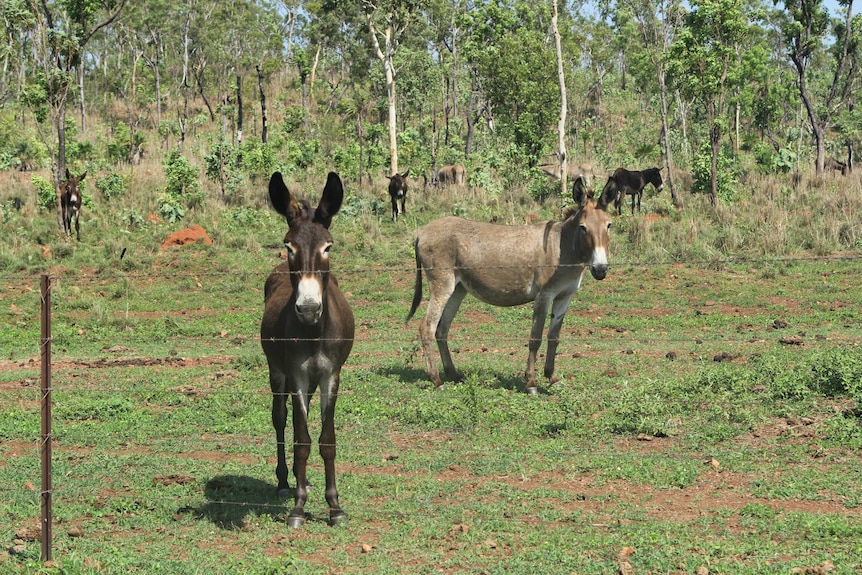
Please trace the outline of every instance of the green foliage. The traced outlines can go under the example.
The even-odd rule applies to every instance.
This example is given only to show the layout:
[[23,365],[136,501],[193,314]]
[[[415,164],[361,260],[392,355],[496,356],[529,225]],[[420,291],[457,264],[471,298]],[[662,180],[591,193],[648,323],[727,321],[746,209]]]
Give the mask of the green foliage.
[[244,142],[239,153],[241,157],[243,171],[251,177],[253,181],[258,177],[269,176],[275,169],[277,165],[277,161],[276,152],[272,145],[255,140],[251,140]]
[[125,194],[128,188],[126,178],[117,173],[112,171],[100,177],[96,177],[95,186],[108,201]]
[[164,192],[158,196],[159,213],[165,218],[172,222],[178,221],[184,217],[185,213],[183,206],[192,208],[200,204],[204,197],[201,189],[197,170],[177,151],[172,151],[164,161],[163,166],[166,178],[166,184]]
[[[716,196],[718,200],[727,204],[733,204],[738,194],[738,181],[735,171],[736,163],[731,153],[723,148],[718,154],[717,163],[717,187]],[[710,194],[712,169],[711,164],[712,152],[708,144],[703,146],[700,152],[695,156],[692,167],[693,185],[692,192]]]
[[53,183],[41,176],[35,175],[32,177],[32,181],[37,193],[37,204],[41,210],[52,210],[56,208],[57,193]]
[[132,157],[137,150],[144,145],[145,141],[144,134],[138,131],[133,134],[129,126],[123,122],[119,122],[114,128],[114,136],[112,141],[107,144],[107,155],[109,160],[114,163],[125,163],[131,161]]
[[790,172],[796,164],[796,153],[792,150],[788,148],[781,148],[776,152],[772,146],[763,143],[759,143],[755,145],[753,150],[758,169],[761,173],[777,173],[786,174]]

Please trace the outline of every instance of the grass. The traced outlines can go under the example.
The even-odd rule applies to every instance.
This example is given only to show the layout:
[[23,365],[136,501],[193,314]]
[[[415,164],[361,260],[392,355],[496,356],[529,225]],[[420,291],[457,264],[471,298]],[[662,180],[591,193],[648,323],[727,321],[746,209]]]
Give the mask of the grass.
[[[336,530],[325,525],[322,463],[312,454],[310,521],[298,532],[286,527],[287,504],[275,497],[275,454],[265,362],[257,340],[264,277],[277,261],[285,226],[260,203],[228,206],[210,200],[177,226],[163,222],[121,223],[130,209],[147,216],[150,200],[125,198],[122,205],[99,201],[82,216],[82,244],[59,237],[51,214],[37,212],[28,202],[4,222],[13,232],[0,241],[0,322],[0,491],[0,539],[15,552],[0,554],[0,573],[601,573],[618,572],[623,550],[637,573],[690,573],[705,565],[711,573],[778,573],[833,564],[833,573],[858,573],[862,525],[860,475],[862,368],[859,263],[859,188],[809,184],[810,195],[763,178],[749,200],[713,211],[698,197],[686,197],[685,211],[667,210],[659,198],[645,197],[645,210],[663,217],[615,216],[611,275],[601,283],[588,278],[565,319],[557,364],[562,381],[532,398],[522,394],[531,308],[494,308],[467,298],[452,327],[451,340],[456,363],[468,377],[438,393],[430,390],[414,320],[404,325],[414,281],[412,238],[420,224],[448,213],[519,224],[531,212],[550,218],[560,211],[558,198],[540,206],[510,190],[497,199],[450,190],[410,194],[407,218],[393,224],[375,189],[348,189],[347,210],[334,221],[333,266],[357,316],[357,340],[344,372],[337,419],[339,490],[351,523]],[[41,564],[39,541],[21,537],[39,518],[39,273],[52,275],[55,564]],[[190,223],[204,225],[214,242],[163,250],[158,247],[169,231]]]

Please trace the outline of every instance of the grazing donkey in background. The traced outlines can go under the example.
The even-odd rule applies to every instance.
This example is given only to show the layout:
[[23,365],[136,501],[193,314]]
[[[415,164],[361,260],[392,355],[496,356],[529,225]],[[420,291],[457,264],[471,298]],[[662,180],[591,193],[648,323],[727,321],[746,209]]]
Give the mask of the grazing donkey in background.
[[[578,178],[583,178],[587,187],[590,187],[595,176],[595,172],[591,163],[582,162],[580,163],[569,163],[567,166],[567,178],[574,181]],[[561,167],[559,163],[545,163],[537,166],[539,170],[549,177],[557,180],[561,180]]]
[[637,204],[638,212],[641,212],[641,199],[644,189],[647,184],[652,184],[658,193],[662,190],[663,184],[660,168],[654,167],[641,171],[630,171],[623,168],[616,169],[611,178],[616,184],[619,193],[614,202],[615,207],[617,211],[617,215],[621,215],[621,210],[627,194],[632,196],[631,204],[632,214],[634,214],[635,198],[637,199]]
[[824,162],[824,166],[826,170],[833,170],[842,174],[840,175],[846,175],[848,170],[847,169],[847,164],[834,158],[830,157],[826,157]]
[[272,421],[276,432],[278,460],[276,471],[279,495],[286,498],[290,493],[285,452],[286,400],[291,398],[293,414],[293,470],[296,481],[295,505],[288,518],[288,525],[298,529],[305,521],[304,506],[308,495],[307,462],[311,449],[311,439],[308,429],[308,413],[311,396],[319,389],[321,416],[321,431],[318,443],[325,470],[325,497],[329,505],[330,523],[337,524],[346,521],[347,515],[339,505],[335,470],[336,442],[334,419],[341,369],[352,348],[355,326],[352,310],[330,270],[330,251],[333,241],[328,229],[343,200],[343,184],[335,173],[329,173],[320,203],[314,210],[305,202],[300,203],[288,190],[280,173],[275,172],[269,184],[269,194],[275,210],[286,217],[289,229],[284,241],[288,254],[287,261],[275,268],[265,283],[265,305],[261,327],[261,343],[267,359],[272,397]]
[[432,222],[421,228],[415,241],[416,273],[413,302],[406,321],[413,316],[422,299],[422,275],[424,270],[429,285],[430,299],[425,317],[420,325],[420,333],[429,377],[438,390],[443,385],[437,367],[438,354],[433,347],[435,339],[446,375],[456,381],[462,379],[453,364],[447,340],[451,323],[464,297],[469,293],[491,305],[512,306],[534,301],[526,376],[526,393],[536,394],[535,364],[547,314],[551,311],[544,375],[552,382],[558,381],[555,375],[555,357],[564,316],[571,298],[579,288],[588,266],[595,279],[604,279],[608,270],[608,249],[610,220],[606,208],[614,198],[610,189],[595,201],[580,178],[573,184],[573,194],[577,207],[568,209],[562,221],[519,226],[508,226],[474,222],[455,217],[446,217]]
[[405,200],[408,188],[407,178],[409,174],[409,169],[402,174],[397,173],[391,176],[386,176],[390,181],[388,188],[391,201],[392,213],[392,220],[396,221],[399,214],[399,201],[400,203],[400,215],[406,215],[405,206]]
[[60,184],[59,191],[64,231],[67,235],[71,236],[72,228],[72,220],[74,220],[77,241],[80,241],[80,235],[79,220],[81,204],[81,195],[77,185],[86,177],[86,171],[77,177],[73,177],[66,168],[66,180]]
[[439,185],[447,185],[451,184],[462,185],[466,182],[466,171],[464,166],[459,164],[443,166],[437,173],[434,182]]

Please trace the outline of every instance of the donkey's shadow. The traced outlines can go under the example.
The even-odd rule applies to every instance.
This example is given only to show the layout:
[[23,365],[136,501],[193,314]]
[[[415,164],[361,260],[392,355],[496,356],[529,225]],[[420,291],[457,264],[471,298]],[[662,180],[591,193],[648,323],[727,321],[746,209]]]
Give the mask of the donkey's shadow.
[[205,495],[208,501],[198,508],[185,508],[180,511],[193,513],[197,518],[208,520],[224,530],[242,530],[247,524],[248,517],[256,515],[269,515],[276,519],[286,517],[290,511],[287,503],[292,502],[292,498],[287,500],[279,498],[274,485],[256,478],[240,475],[218,475],[206,482]]

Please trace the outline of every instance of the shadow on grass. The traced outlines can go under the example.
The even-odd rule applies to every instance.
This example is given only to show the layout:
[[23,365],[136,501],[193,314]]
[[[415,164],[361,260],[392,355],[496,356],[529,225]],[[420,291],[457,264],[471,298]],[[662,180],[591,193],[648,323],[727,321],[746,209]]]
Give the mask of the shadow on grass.
[[197,508],[187,508],[180,511],[192,513],[198,518],[208,520],[224,530],[242,530],[247,523],[247,517],[267,514],[278,520],[285,520],[292,507],[293,498],[283,499],[278,497],[275,485],[255,478],[239,475],[219,475],[210,479],[205,486],[205,495],[209,502]]
[[[482,382],[481,386],[490,389],[499,389],[523,393],[525,389],[525,382],[523,376],[519,374],[505,373],[499,371],[482,368],[478,369],[469,367],[464,371],[465,380],[474,375]],[[425,370],[413,367],[405,367],[388,366],[373,370],[379,375],[389,377],[394,377],[405,383],[413,384],[430,391],[433,387]],[[465,384],[462,382],[452,382],[444,379],[444,388],[452,388]],[[540,385],[538,389],[540,394],[548,394],[547,388]]]

